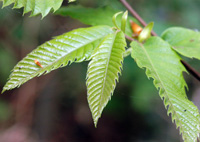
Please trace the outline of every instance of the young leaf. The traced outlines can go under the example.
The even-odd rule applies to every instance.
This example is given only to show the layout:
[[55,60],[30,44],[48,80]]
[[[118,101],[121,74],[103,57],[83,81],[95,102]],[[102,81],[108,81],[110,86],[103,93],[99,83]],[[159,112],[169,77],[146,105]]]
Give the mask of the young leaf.
[[[115,10],[109,7],[97,8],[98,9],[91,8],[87,8],[80,6],[68,6],[66,7],[62,7],[54,14],[58,14],[64,16],[69,16],[80,21],[85,24],[94,26],[99,25],[103,25],[114,26],[113,21],[112,23],[112,18],[114,14],[120,11],[121,10]],[[126,34],[130,36],[132,36],[132,32],[131,27],[129,22],[127,22],[126,29]],[[119,25],[120,27],[121,21],[121,16],[116,17],[117,25]],[[129,16],[128,17],[127,21],[131,20],[137,22],[133,17]]]
[[[81,62],[84,60],[88,60],[90,57],[94,49],[105,36],[113,32],[110,27],[106,26],[98,26],[94,27],[77,29],[59,36],[54,39],[47,42],[43,44],[36,49],[34,50],[23,59],[15,66],[11,75],[10,74],[10,79],[6,84],[3,89],[3,91],[12,89],[19,86],[29,80],[36,76],[40,76],[44,73],[48,73],[53,70],[57,69],[57,68],[66,66],[69,62],[71,63],[75,61],[76,62]],[[42,65],[42,68],[37,65],[36,66],[35,59]]]
[[121,30],[125,33],[126,28],[126,24],[128,15],[128,11],[126,10],[123,15],[122,17],[121,26]]
[[138,37],[139,42],[143,42],[148,39],[151,35],[151,32],[153,28],[154,24],[155,23],[151,22],[145,27],[144,28],[141,32]]
[[177,127],[179,127],[180,133],[182,133],[183,140],[186,142],[196,142],[200,131],[200,117],[198,109],[192,102],[188,100],[185,91],[186,84],[183,77],[182,72],[186,70],[180,62],[180,58],[171,48],[169,44],[158,37],[150,37],[143,45],[134,41],[131,44],[132,50],[132,56],[135,60],[137,64],[140,68],[146,68],[146,74],[149,78],[153,78],[154,80],[153,82],[156,88],[159,89],[159,93],[164,102],[165,107],[167,110],[167,115],[171,114],[172,121],[175,122]]
[[178,27],[173,27],[175,28],[170,28],[163,32],[162,37],[165,40],[170,43],[177,52],[187,57],[191,58],[195,58],[200,60],[200,32],[196,32],[192,30],[187,29]]
[[14,7],[12,8],[20,8],[24,7],[24,14],[29,12],[32,11],[31,16],[33,16],[37,15],[41,13],[42,15],[42,17],[44,17],[49,13],[52,8],[54,12],[55,11],[60,8],[61,4],[62,4],[63,0],[0,0],[1,1],[3,1],[3,7],[7,6],[13,3],[14,3]]
[[113,15],[112,20],[113,23],[116,28],[120,30],[119,26],[117,24],[116,20],[117,16],[121,14],[122,12],[123,14],[122,10],[121,12],[118,12]]
[[126,44],[125,39],[123,32],[119,31],[121,32],[110,34],[104,38],[104,39],[101,43],[98,48],[96,48],[93,55],[92,54],[92,59],[89,64],[88,66],[87,79],[87,84],[88,100],[90,108],[93,118],[95,126],[97,125],[98,119],[99,119],[104,108],[107,104],[109,100],[110,100],[113,93],[116,85],[116,81],[118,81],[118,75],[121,74],[122,65],[123,59],[123,52],[124,54]]

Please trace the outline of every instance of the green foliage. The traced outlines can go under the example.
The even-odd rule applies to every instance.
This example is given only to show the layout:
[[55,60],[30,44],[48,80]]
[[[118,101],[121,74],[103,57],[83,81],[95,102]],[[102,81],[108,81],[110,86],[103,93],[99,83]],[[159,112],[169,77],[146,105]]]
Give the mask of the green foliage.
[[191,58],[195,58],[200,60],[200,32],[196,32],[192,30],[187,29],[178,27],[172,27],[174,28],[170,28],[163,32],[162,36],[161,37],[172,45],[175,50],[179,53],[187,57]]
[[113,93],[116,85],[116,81],[118,81],[118,74],[122,74],[121,73],[123,58],[123,54],[125,50],[126,43],[123,32],[118,32],[116,33],[110,34],[104,38],[104,39],[96,50],[95,50],[91,60],[88,66],[87,80],[88,100],[90,108],[93,118],[95,125],[96,126],[99,119],[104,108],[107,104],[109,100],[110,100]]
[[164,102],[165,107],[167,110],[167,115],[171,114],[172,120],[176,125],[179,129],[185,142],[189,142],[196,141],[199,134],[200,123],[200,117],[198,109],[192,102],[188,100],[185,91],[186,84],[183,77],[182,72],[186,70],[180,62],[180,58],[171,48],[169,44],[158,37],[150,37],[143,45],[134,41],[130,44],[133,50],[132,52],[132,56],[140,68],[146,68],[146,74],[149,78],[153,78],[154,80],[153,82],[156,88],[159,89],[159,93],[161,98]]
[[[185,92],[186,84],[182,73],[186,70],[180,61],[181,59],[175,51],[187,57],[200,59],[200,33],[190,30],[182,28],[170,28],[163,32],[162,37],[164,40],[158,37],[150,37],[150,33],[153,27],[153,23],[150,23],[141,33],[138,38],[139,42],[134,40],[131,44],[131,48],[125,51],[126,43],[125,34],[131,36],[132,34],[130,23],[126,21],[132,20],[135,21],[135,19],[129,16],[126,11],[122,17],[116,15],[120,13],[114,14],[119,11],[108,7],[99,8],[95,9],[91,8],[86,8],[79,6],[72,6],[64,7],[59,10],[63,0],[28,0],[0,0],[3,1],[3,7],[7,6],[14,3],[14,8],[20,8],[24,7],[24,14],[28,12],[32,11],[31,16],[37,15],[41,13],[44,18],[51,10],[55,11],[57,10],[56,14],[65,16],[69,16],[80,21],[85,24],[94,26],[95,27],[77,29],[59,36],[43,44],[31,52],[14,67],[8,81],[4,87],[2,92],[18,87],[34,77],[46,74],[60,67],[63,67],[74,62],[79,62],[91,60],[88,66],[87,76],[86,78],[88,103],[91,111],[95,126],[97,125],[98,120],[101,116],[103,110],[112,96],[122,70],[123,58],[131,54],[140,68],[146,68],[146,74],[148,78],[153,78],[155,87],[159,90],[159,94],[164,103],[168,115],[171,114],[172,120],[180,131],[185,142],[196,142],[200,132],[200,117],[198,109],[191,101],[189,101]],[[42,67],[39,66],[34,62],[36,59],[41,63]],[[117,31],[112,30],[117,28]],[[75,0],[70,0],[70,2]]]
[[[80,6],[66,6],[68,7],[63,7],[58,10],[55,14],[58,14],[64,16],[69,16],[80,21],[85,24],[88,25],[96,26],[97,25],[103,25],[114,26],[112,19],[113,15],[117,12],[120,12],[117,10],[115,10],[109,7],[97,8],[96,9],[92,8],[87,8]],[[129,22],[127,22],[126,25],[126,34],[130,36],[132,35],[131,27]],[[117,24],[119,25],[120,28],[121,22],[121,18],[119,15],[116,20],[117,20]],[[136,22],[137,22],[133,17],[129,16],[127,21],[132,20]]]
[[[23,59],[15,66],[11,75],[10,74],[10,79],[6,84],[3,89],[3,91],[12,89],[19,86],[29,80],[36,76],[40,76],[44,73],[46,74],[53,70],[54,70],[60,67],[63,67],[70,63],[75,62],[81,62],[89,59],[93,51],[97,46],[100,41],[108,34],[112,32],[111,28],[107,26],[95,26],[97,27],[85,28],[77,29],[59,36],[45,43],[34,50]],[[42,68],[38,66],[34,63],[35,58],[36,59],[42,64],[43,68]]]
[[3,1],[3,7],[7,6],[13,3],[14,3],[14,7],[12,8],[20,8],[24,7],[24,14],[29,12],[32,11],[31,14],[31,16],[33,16],[37,15],[41,13],[43,18],[44,17],[51,11],[52,8],[54,12],[59,9],[63,1],[64,0],[0,0],[1,1]]

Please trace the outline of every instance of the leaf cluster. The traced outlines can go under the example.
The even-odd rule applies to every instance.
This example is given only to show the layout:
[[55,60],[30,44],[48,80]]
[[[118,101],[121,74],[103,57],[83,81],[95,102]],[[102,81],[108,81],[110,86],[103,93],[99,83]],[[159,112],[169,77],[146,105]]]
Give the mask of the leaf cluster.
[[[159,92],[159,94],[164,103],[168,115],[171,115],[172,122],[175,122],[177,127],[182,135],[183,140],[187,142],[195,142],[199,136],[200,130],[200,117],[198,108],[188,99],[185,90],[187,86],[183,76],[183,72],[187,72],[185,68],[181,63],[182,59],[180,55],[192,58],[200,59],[200,33],[188,29],[177,27],[170,28],[164,31],[161,37],[151,37],[150,33],[153,27],[152,23],[145,27],[138,39],[133,40],[129,45],[125,38],[125,34],[131,36],[132,34],[130,23],[125,21],[130,20],[137,21],[126,13],[122,17],[114,15],[117,11],[108,7],[95,9],[76,6],[69,6],[67,7],[63,7],[56,12],[56,14],[64,16],[69,16],[80,21],[85,24],[93,26],[93,27],[76,29],[59,36],[39,46],[19,62],[17,64],[12,71],[8,81],[5,85],[2,92],[18,87],[29,80],[37,76],[51,72],[51,71],[68,65],[74,62],[79,63],[85,61],[89,61],[86,78],[87,94],[87,98],[94,122],[96,127],[98,120],[101,116],[103,110],[113,95],[116,85],[119,80],[119,76],[123,67],[123,59],[131,54],[131,56],[135,61],[139,67],[146,70],[146,76],[149,78],[153,78],[153,83]],[[24,1],[4,0],[3,5],[4,7],[14,2],[14,8],[19,8],[24,7],[24,14],[32,10],[32,16],[36,15],[40,13],[44,16],[46,16],[52,8],[55,11],[61,6],[62,0],[49,2],[37,0]],[[40,64],[43,66],[38,66]]]

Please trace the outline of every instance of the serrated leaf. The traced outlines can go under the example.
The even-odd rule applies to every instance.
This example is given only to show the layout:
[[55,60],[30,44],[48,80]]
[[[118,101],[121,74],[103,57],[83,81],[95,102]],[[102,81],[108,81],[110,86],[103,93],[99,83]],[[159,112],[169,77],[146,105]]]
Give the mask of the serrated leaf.
[[168,29],[162,33],[162,38],[171,44],[176,51],[181,54],[187,57],[191,58],[195,58],[200,60],[200,32],[198,32],[191,30],[183,28],[177,27],[173,27]]
[[[3,89],[3,91],[12,89],[19,86],[29,80],[36,76],[39,76],[43,74],[43,73],[47,73],[60,67],[63,67],[70,63],[75,62],[81,62],[84,60],[88,60],[90,57],[94,49],[105,36],[113,32],[111,28],[107,26],[95,26],[97,27],[83,28],[77,29],[59,36],[54,39],[47,42],[43,44],[36,49],[34,50],[18,63],[14,68],[9,80],[6,84]],[[36,58],[44,68],[42,68],[36,65],[34,61]]]
[[167,110],[167,115],[171,114],[172,121],[175,122],[177,127],[179,127],[180,133],[182,133],[182,137],[185,142],[196,142],[200,131],[200,117],[198,109],[192,102],[188,100],[185,91],[186,84],[183,77],[182,72],[186,70],[180,62],[180,58],[171,48],[169,44],[158,37],[151,37],[146,41],[144,45],[138,43],[134,41],[131,44],[132,50],[132,56],[135,60],[137,64],[140,68],[146,68],[146,74],[148,78],[153,78],[154,80],[153,82],[155,86],[159,91],[160,96],[164,102],[165,107]]
[[3,7],[7,6],[13,3],[14,3],[14,7],[12,8],[20,8],[24,7],[24,14],[29,12],[32,11],[31,14],[31,16],[34,16],[40,14],[41,14],[43,18],[44,17],[51,11],[52,8],[54,12],[59,9],[62,4],[63,0],[0,0],[1,1],[3,1]]
[[92,59],[89,64],[88,66],[87,79],[87,90],[89,106],[92,113],[93,118],[95,126],[97,125],[98,120],[100,117],[104,108],[107,104],[109,100],[110,100],[113,93],[116,85],[116,81],[118,81],[118,74],[122,74],[121,73],[123,58],[123,53],[125,52],[125,48],[126,44],[125,39],[123,32],[117,32],[119,33],[108,34],[110,35],[106,36],[99,46],[99,47],[95,49],[93,56],[92,54]]
[[[60,8],[55,14],[58,14],[64,16],[69,16],[80,21],[85,24],[88,25],[96,26],[97,25],[103,25],[114,26],[113,21],[112,23],[112,18],[114,14],[120,11],[121,10],[115,10],[109,7],[97,8],[87,8],[77,5],[79,6],[69,6]],[[132,32],[130,24],[130,22],[127,22],[126,25],[126,33],[128,36],[132,36]],[[121,16],[118,16],[116,20],[117,21],[117,25],[121,26]],[[133,17],[129,16],[128,17],[127,21],[131,21],[130,20],[137,22]]]

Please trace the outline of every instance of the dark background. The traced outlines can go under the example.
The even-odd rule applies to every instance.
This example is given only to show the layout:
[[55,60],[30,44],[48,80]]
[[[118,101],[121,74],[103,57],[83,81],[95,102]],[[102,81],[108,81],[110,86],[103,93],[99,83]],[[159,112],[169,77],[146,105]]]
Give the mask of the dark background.
[[[171,122],[171,118],[167,116],[166,111],[157,91],[153,85],[152,80],[148,80],[143,70],[138,68],[132,58],[126,57],[124,61],[123,71],[112,98],[103,112],[102,116],[99,120],[97,128],[94,127],[92,118],[87,101],[87,94],[85,80],[88,62],[78,63],[73,63],[72,65],[59,69],[41,77],[32,79],[17,89],[7,91],[0,96],[0,142],[174,142],[181,141],[181,137],[175,125]],[[31,17],[27,14],[23,16],[23,9],[12,9],[11,5],[0,10],[0,91],[4,86],[14,65],[39,45],[51,39],[52,37],[80,27],[87,27],[78,21],[67,17],[56,16],[51,14],[41,20],[41,16]],[[200,29],[200,0],[161,0],[153,0],[149,1],[141,0],[132,0],[128,3],[148,22],[155,21],[154,29],[159,35],[167,28],[173,26],[179,26],[194,29]],[[199,82],[191,76],[184,74],[189,87],[188,96],[200,109],[200,93]],[[116,0],[77,0],[76,4],[80,4],[87,7],[100,7],[108,5],[123,11],[124,7]],[[188,63],[199,71],[200,71],[199,61],[185,58]],[[62,4],[67,6],[67,0]]]

